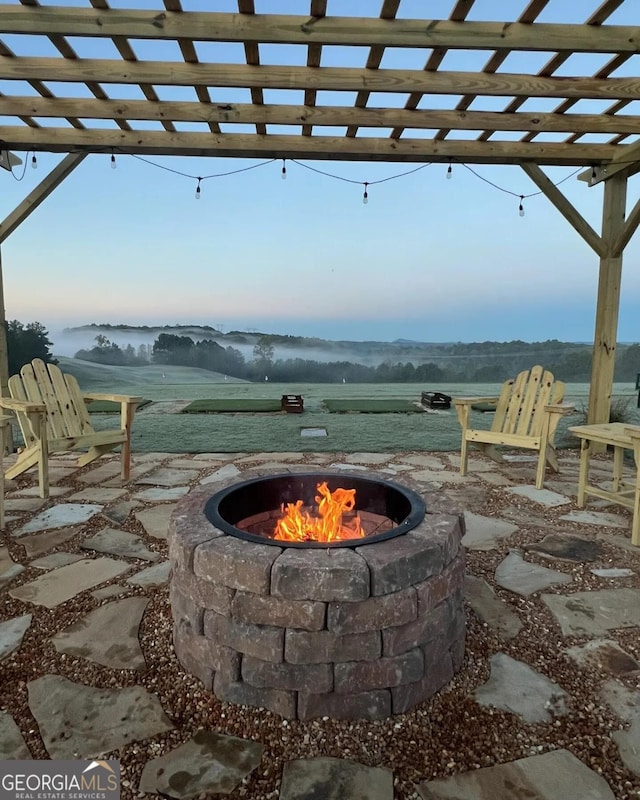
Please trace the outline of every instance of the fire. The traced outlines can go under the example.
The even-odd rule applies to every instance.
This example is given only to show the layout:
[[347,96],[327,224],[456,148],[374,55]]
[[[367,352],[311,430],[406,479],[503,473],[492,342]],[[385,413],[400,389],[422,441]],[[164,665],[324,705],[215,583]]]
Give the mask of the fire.
[[317,504],[317,515],[312,515],[307,509],[303,509],[303,500],[298,500],[294,503],[281,504],[283,515],[278,521],[274,533],[274,538],[287,541],[308,541],[325,542],[362,537],[365,535],[360,523],[360,519],[356,514],[351,520],[344,520],[343,515],[354,511],[356,489],[337,488],[332,494],[325,481],[317,485],[318,496],[314,497]]

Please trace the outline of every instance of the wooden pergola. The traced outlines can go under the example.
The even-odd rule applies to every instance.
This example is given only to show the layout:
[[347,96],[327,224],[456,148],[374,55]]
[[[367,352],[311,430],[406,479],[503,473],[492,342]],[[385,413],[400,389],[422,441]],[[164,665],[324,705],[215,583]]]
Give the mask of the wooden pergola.
[[[106,0],[85,0],[86,5],[42,5],[36,0],[0,2],[0,121],[0,150],[67,154],[60,163],[0,225],[0,245],[82,160],[93,153],[402,162],[427,162],[518,165],[597,254],[600,265],[588,422],[608,421],[615,358],[623,251],[640,222],[640,200],[627,212],[627,178],[640,170],[640,26],[627,23],[633,12],[640,23],[638,0],[591,0],[573,4],[565,0],[509,0],[504,3],[506,17],[498,21],[477,19],[475,0],[448,0],[446,19],[408,17],[409,9],[429,12],[434,4],[395,0],[371,0],[368,17],[343,16],[351,3],[346,0],[309,0],[304,17],[268,12],[273,0],[237,0],[237,7],[213,0],[155,0],[153,10],[111,8]],[[601,231],[594,230],[545,173],[548,166],[579,166],[586,187],[605,182]],[[0,383],[6,386],[6,342],[0,341]],[[468,63],[483,63],[480,69],[468,70]]]

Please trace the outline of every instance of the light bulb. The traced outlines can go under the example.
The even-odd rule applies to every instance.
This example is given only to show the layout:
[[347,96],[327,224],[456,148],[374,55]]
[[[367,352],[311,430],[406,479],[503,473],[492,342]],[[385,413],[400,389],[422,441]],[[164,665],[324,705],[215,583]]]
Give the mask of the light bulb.
[[33,169],[37,169],[37,160],[35,154],[33,154],[32,157],[31,161],[31,165]]
[[449,164],[446,175],[446,178],[450,180],[452,177],[452,168],[451,164]]
[[525,213],[522,201],[525,198],[521,197],[521,203],[520,201],[518,212],[520,217],[524,217],[525,215]]
[[195,199],[200,201],[201,197],[200,178],[198,181],[195,193]]
[[110,162],[111,160],[111,168],[115,170],[117,165],[116,166],[116,161],[115,156],[112,152]]
[[365,183],[364,186],[363,200],[362,201],[364,205],[368,204],[368,193],[367,189],[368,187],[368,183]]
[[281,178],[282,180],[286,180],[287,174],[286,166],[284,161],[283,159],[283,164],[281,172]]

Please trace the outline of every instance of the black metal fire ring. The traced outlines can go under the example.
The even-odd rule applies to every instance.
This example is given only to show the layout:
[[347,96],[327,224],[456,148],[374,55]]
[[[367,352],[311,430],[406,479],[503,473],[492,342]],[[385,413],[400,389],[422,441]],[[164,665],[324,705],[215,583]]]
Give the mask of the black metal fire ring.
[[[393,538],[416,528],[424,518],[426,508],[423,498],[411,489],[387,480],[343,473],[310,472],[306,473],[281,473],[270,476],[254,478],[234,484],[214,494],[207,502],[204,509],[205,516],[219,530],[241,539],[257,543],[285,547],[323,549],[341,547],[359,547]],[[299,542],[283,541],[241,530],[235,527],[235,523],[254,515],[279,508],[282,503],[294,503],[301,498],[305,505],[312,505],[317,491],[317,485],[325,480],[332,492],[338,487],[356,489],[357,510],[386,516],[397,525],[392,529],[362,538],[346,539],[333,542]]]

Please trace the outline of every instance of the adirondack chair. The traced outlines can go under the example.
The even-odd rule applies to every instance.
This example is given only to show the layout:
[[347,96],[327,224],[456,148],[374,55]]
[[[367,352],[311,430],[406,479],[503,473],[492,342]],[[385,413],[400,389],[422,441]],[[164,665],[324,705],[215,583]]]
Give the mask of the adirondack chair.
[[[504,383],[500,395],[495,397],[454,398],[454,403],[462,430],[462,440],[460,462],[460,474],[465,475],[467,471],[468,447],[470,443],[477,445],[495,460],[502,460],[497,445],[537,450],[539,454],[536,475],[536,488],[542,489],[547,462],[554,472],[559,472],[554,446],[554,438],[558,423],[561,417],[574,411],[574,406],[563,403],[565,388],[564,382],[554,380],[553,374],[539,366],[535,366],[529,371],[523,371],[515,378]],[[490,430],[475,429],[470,427],[470,413],[474,404],[490,404],[496,406]]]
[[[7,383],[11,397],[0,397],[0,407],[15,412],[25,444],[16,461],[5,473],[5,478],[13,478],[38,464],[40,497],[49,497],[48,455],[52,453],[88,449],[80,455],[77,464],[82,466],[121,446],[121,476],[124,482],[130,478],[130,443],[131,427],[136,408],[142,398],[114,394],[82,393],[74,376],[62,373],[58,366],[34,359],[31,363],[24,365],[19,375],[12,376]],[[109,400],[121,405],[120,428],[96,432],[92,426],[86,404],[94,400]]]

